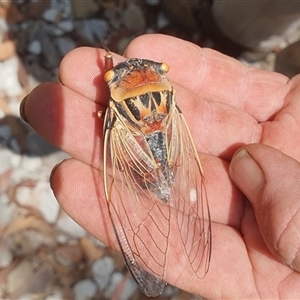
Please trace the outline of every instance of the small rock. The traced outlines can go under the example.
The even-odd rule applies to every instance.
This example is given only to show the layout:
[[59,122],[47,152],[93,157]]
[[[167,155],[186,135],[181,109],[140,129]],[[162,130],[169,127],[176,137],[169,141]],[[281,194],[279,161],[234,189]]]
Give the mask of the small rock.
[[82,253],[77,245],[62,245],[55,249],[54,256],[55,254],[55,259],[61,264],[65,266],[72,266],[78,263],[79,263],[82,258]]
[[22,233],[22,237],[24,237],[24,241],[23,246],[21,246],[19,242],[19,247],[22,247],[23,250],[28,253],[32,253],[38,249],[41,245],[52,247],[56,244],[53,238],[47,234],[49,232],[45,232],[44,228],[38,228],[34,229],[28,229],[23,231]]
[[101,257],[102,257],[105,251],[105,248],[102,246],[96,246],[96,244],[92,242],[92,241],[89,237],[85,237],[81,239],[80,238],[79,244],[85,258],[86,258],[87,262],[92,262]]
[[14,291],[22,285],[24,285],[28,278],[28,277],[32,276],[33,272],[33,267],[29,261],[25,259],[24,259],[8,274],[7,281],[7,291],[8,293],[12,293]]
[[143,12],[142,12],[140,7],[133,3],[130,3],[127,8],[123,14],[123,21],[125,26],[129,29],[134,31],[139,34],[143,32],[145,28],[146,24],[146,23]]
[[89,279],[83,279],[85,280],[78,281],[73,287],[73,291],[75,300],[81,300],[94,299],[94,298],[96,295],[97,290],[97,286],[95,282],[93,280]]
[[72,31],[74,28],[74,24],[72,20],[64,20],[57,23],[58,28],[62,30],[65,33]]
[[59,17],[59,13],[61,13],[55,8],[50,8],[44,11],[42,16],[44,20],[52,23],[56,23],[56,21],[57,21]]
[[[6,194],[2,194],[2,193],[7,191],[11,184],[11,177],[13,170],[11,169],[8,170],[2,173],[0,173],[0,206],[1,204],[1,196],[5,196],[8,197],[8,195]],[[1,208],[0,210],[0,216],[1,214]],[[1,221],[1,216],[0,219]]]
[[20,167],[28,171],[29,172],[34,172],[39,170],[39,169],[42,165],[42,161],[41,157],[35,156],[24,156],[22,160],[21,165]]
[[58,67],[60,63],[61,59],[61,57],[57,51],[57,50],[52,40],[53,40],[52,36],[51,36],[46,33],[44,33],[40,38],[41,43],[42,47],[43,63],[43,64],[46,68],[51,69]]
[[64,299],[63,294],[61,290],[54,289],[53,291],[52,289],[51,295],[50,295],[46,297],[45,296],[45,300],[62,300]]
[[176,287],[169,285],[167,285],[164,290],[162,295],[166,297],[170,297],[176,294],[178,290]]
[[53,194],[53,193],[50,187],[49,182],[41,181],[39,181],[35,189],[36,195],[37,193],[36,198],[38,198],[39,199],[38,208],[39,211],[43,217],[48,223],[52,223],[56,222],[60,210],[60,206]]
[[161,13],[158,13],[157,23],[157,27],[160,29],[165,27],[170,24],[170,21],[169,20],[163,12],[159,12]]
[[98,44],[100,39],[102,38],[102,39],[106,37],[108,33],[109,27],[109,26],[106,20],[98,19],[86,19],[88,20],[84,20],[76,22],[76,27],[78,32],[83,38],[88,39],[89,42]]
[[75,18],[81,19],[90,17],[94,14],[99,10],[99,6],[94,2],[96,1],[90,0],[81,1],[75,0],[71,0],[72,3],[74,15]]
[[31,53],[35,55],[39,55],[41,53],[42,49],[41,44],[39,40],[34,40],[32,41],[31,41],[28,47],[28,51]]
[[6,114],[3,109],[0,109],[0,119],[3,119],[6,115]]
[[[1,144],[12,150],[12,151],[16,153],[20,153],[20,147],[13,133],[11,126],[6,124],[4,125],[0,125],[0,144]],[[8,117],[4,117],[4,121],[6,119],[7,121]],[[12,120],[12,118],[9,119]]]
[[42,181],[37,181],[35,187],[20,186],[16,189],[16,193],[15,198],[18,203],[23,206],[30,206],[38,210],[45,220],[49,223],[53,223],[57,220],[60,209],[60,207],[56,199],[53,194],[48,182]]
[[[46,263],[41,263],[35,268],[33,273],[33,264],[29,265],[32,271],[23,274],[24,280],[20,286],[14,290],[13,294],[9,294],[11,299],[20,299],[24,300],[35,299],[43,299],[45,291],[46,291],[52,286],[49,283],[53,277],[53,271],[50,265]],[[26,271],[25,267],[22,268],[24,269],[19,271]]]
[[18,155],[14,155],[14,153],[8,149],[5,148],[1,149],[0,162],[0,173],[3,173],[7,171],[13,167],[13,163],[12,162],[14,158],[17,158],[19,162],[20,160],[20,156]]
[[[22,159],[21,155],[17,154],[19,153],[12,153],[11,157],[10,158],[10,162],[12,167],[15,168],[19,167],[20,163],[21,165]],[[2,153],[1,154],[2,156]]]
[[81,238],[85,236],[86,235],[86,231],[70,217],[68,215],[64,213],[59,219],[57,223],[57,227],[59,230],[73,238]]
[[120,53],[124,53],[125,50],[129,44],[132,40],[133,38],[130,36],[126,36],[122,37],[118,42],[117,47],[117,52]]
[[[16,212],[16,204],[12,202],[10,202],[9,196],[5,193],[1,194],[0,195],[0,224],[1,226],[5,226],[9,224],[13,218],[13,217]],[[1,181],[1,176],[0,179]]]
[[107,256],[97,260],[93,263],[91,268],[93,276],[100,290],[103,290],[106,286],[109,280],[109,278],[112,273],[114,269],[114,261],[111,257]]
[[7,145],[13,134],[12,133],[11,127],[9,125],[3,124],[5,125],[0,125],[0,139],[1,145]]
[[3,93],[9,97],[14,97],[19,95],[22,94],[23,90],[18,77],[19,62],[18,57],[14,56],[12,57],[7,59],[3,61],[0,61],[0,92],[2,91]]
[[3,240],[0,245],[0,269],[8,267],[12,262],[13,261],[13,257],[12,253]]
[[76,47],[76,44],[74,40],[68,37],[59,37],[55,39],[55,42],[58,47],[59,50],[62,56],[64,56],[70,51]]
[[119,272],[114,272],[116,273],[113,273],[109,282],[109,286],[104,292],[105,296],[110,299],[112,298],[114,292],[124,277],[124,275]]
[[58,151],[58,149],[54,146],[48,142],[42,137],[36,133],[35,132],[31,132],[31,133],[27,135],[27,143],[30,154],[35,154],[33,155],[40,156],[45,155]]
[[122,283],[122,280],[124,280],[124,275],[119,272],[115,272],[111,277],[108,289],[106,289],[104,293],[107,298],[111,299],[114,294],[114,292],[118,289],[119,285],[123,285],[122,286],[118,300],[127,300],[131,299],[131,296],[135,293],[137,289],[137,285],[134,280],[130,277],[126,279],[124,283]]
[[[16,196],[16,201],[19,203],[17,204],[24,205],[22,206],[30,204],[31,202],[32,188],[30,187],[25,186],[21,186],[17,188],[15,198]],[[36,206],[35,202],[34,204],[33,202],[34,206]]]
[[138,290],[138,287],[135,281],[132,277],[128,277],[126,280],[124,287],[122,291],[120,300],[127,300],[131,299],[132,295]]

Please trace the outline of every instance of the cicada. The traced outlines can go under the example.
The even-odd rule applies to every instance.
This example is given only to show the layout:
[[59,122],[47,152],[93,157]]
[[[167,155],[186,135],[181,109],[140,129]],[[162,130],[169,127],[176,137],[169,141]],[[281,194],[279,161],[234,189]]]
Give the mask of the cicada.
[[[191,268],[198,278],[203,278],[209,268],[211,253],[211,222],[203,172],[198,155],[185,119],[175,100],[175,92],[166,75],[170,67],[165,63],[160,63],[145,59],[129,59],[114,66],[112,55],[106,47],[105,64],[106,71],[104,78],[108,85],[111,97],[104,118],[104,189],[110,216],[121,252],[128,268],[138,285],[145,295],[152,297],[160,295],[164,291],[167,268],[176,261],[185,268]],[[175,253],[180,253],[180,259],[171,257]]]

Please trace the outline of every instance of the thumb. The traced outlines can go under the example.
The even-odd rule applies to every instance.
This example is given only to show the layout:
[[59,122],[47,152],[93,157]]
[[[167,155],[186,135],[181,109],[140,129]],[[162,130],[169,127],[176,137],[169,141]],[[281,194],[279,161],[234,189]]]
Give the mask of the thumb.
[[259,144],[252,144],[244,147],[233,156],[230,166],[230,174],[231,178],[252,204],[261,234],[266,244],[275,257],[296,271],[300,271],[300,163],[292,158],[271,147]]

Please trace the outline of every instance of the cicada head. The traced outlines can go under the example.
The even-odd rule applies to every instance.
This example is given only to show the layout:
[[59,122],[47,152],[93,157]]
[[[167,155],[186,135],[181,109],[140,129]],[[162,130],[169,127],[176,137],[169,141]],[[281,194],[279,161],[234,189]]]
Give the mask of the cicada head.
[[126,99],[138,96],[150,92],[171,91],[172,89],[171,85],[165,74],[170,70],[166,63],[159,63],[144,59],[129,59],[121,63],[106,72],[104,78],[110,89],[112,99],[117,102],[121,102]]

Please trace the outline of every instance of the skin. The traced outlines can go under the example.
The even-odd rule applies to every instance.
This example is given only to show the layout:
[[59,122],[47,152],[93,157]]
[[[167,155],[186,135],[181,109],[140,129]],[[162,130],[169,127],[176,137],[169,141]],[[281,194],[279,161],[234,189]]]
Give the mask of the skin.
[[[191,130],[204,170],[212,221],[212,254],[209,272],[200,281],[187,266],[184,272],[178,270],[178,256],[168,256],[166,272],[166,281],[192,293],[215,299],[287,299],[298,298],[300,294],[300,183],[300,133],[300,75],[290,79],[280,74],[245,66],[231,58],[209,49],[202,49],[195,45],[172,37],[160,35],[146,35],[137,38],[128,47],[123,56],[144,58],[167,62],[170,67],[168,77],[177,91],[176,98]],[[21,106],[22,115],[34,129],[52,143],[69,153],[73,158],[64,161],[55,168],[51,176],[51,186],[63,209],[89,232],[112,247],[116,248],[116,242],[109,218],[103,193],[101,169],[102,133],[103,120],[97,117],[97,111],[105,109],[109,96],[106,84],[103,80],[103,50],[91,48],[78,48],[65,56],[59,70],[59,77],[62,84],[44,83],[31,92]],[[114,55],[115,63],[125,59]]]

